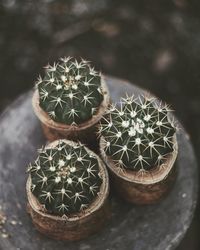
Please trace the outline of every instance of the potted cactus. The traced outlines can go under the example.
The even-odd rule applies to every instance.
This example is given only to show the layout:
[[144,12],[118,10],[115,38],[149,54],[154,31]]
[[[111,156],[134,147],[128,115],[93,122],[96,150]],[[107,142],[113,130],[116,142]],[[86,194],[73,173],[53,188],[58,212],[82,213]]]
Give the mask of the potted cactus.
[[86,144],[94,143],[96,140],[96,125],[104,114],[109,104],[109,95],[107,86],[103,77],[100,73],[95,71],[88,62],[82,59],[79,62],[75,59],[71,57],[60,58],[60,60],[52,66],[48,65],[45,69],[45,73],[43,79],[40,76],[36,84],[36,89],[34,93],[32,102],[35,113],[40,120],[45,134],[48,140],[51,141],[58,139],[63,139],[63,138],[76,141],[80,140],[82,142]]
[[29,176],[26,187],[28,202],[28,209],[34,224],[39,231],[54,239],[65,240],[79,240],[85,238],[99,230],[105,223],[109,216],[109,206],[107,201],[109,190],[109,181],[106,168],[101,159],[94,153],[82,144],[66,140],[57,140],[49,144],[45,147],[39,150],[39,154],[35,162],[28,167]]
[[177,150],[176,129],[167,105],[164,105],[154,98],[147,95],[136,98],[132,97],[122,98],[119,107],[111,105],[103,119],[99,127],[99,133],[101,137],[100,142],[100,148],[102,156],[110,171],[115,188],[127,201],[139,204],[146,204],[153,203],[161,199],[171,187],[176,175],[175,161],[177,156]]

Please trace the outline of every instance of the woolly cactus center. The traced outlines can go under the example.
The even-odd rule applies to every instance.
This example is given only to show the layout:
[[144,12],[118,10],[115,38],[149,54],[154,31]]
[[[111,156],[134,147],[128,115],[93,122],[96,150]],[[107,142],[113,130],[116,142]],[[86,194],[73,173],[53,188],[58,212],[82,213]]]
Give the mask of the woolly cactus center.
[[[122,127],[125,128],[129,129],[129,135],[132,136],[136,134],[137,131],[139,133],[142,134],[144,130],[146,125],[145,125],[144,121],[140,120],[142,119],[137,118],[133,118],[130,120],[123,120],[122,123]],[[109,125],[110,127],[110,124]]]
[[62,167],[60,170],[59,172],[58,170],[58,176],[65,178],[69,176],[70,174],[70,168],[71,170],[70,166],[64,166],[66,167]]
[[65,76],[63,76],[64,80],[65,81],[63,81],[66,86],[70,87],[76,83],[77,83],[77,81],[74,76],[70,76],[66,79],[65,80]]
[[141,119],[137,118],[135,122],[134,118],[132,121],[132,126],[130,126],[130,130],[133,132],[137,132],[141,134],[143,133],[143,129],[145,128],[145,124]]

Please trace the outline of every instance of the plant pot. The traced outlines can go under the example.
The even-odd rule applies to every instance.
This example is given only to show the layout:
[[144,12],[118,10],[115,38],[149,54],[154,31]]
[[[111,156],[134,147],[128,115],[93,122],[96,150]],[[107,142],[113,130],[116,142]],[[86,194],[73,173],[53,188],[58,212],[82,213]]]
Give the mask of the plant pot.
[[[107,221],[110,216],[110,208],[108,200],[109,190],[109,180],[107,171],[105,166],[101,159],[88,149],[87,150],[88,152],[96,156],[98,160],[99,164],[100,173],[102,177],[102,182],[98,196],[95,199],[86,209],[76,214],[65,216],[67,215],[62,216],[50,214],[39,202],[36,198],[31,191],[31,177],[29,176],[26,186],[27,197],[28,199],[27,210],[31,217],[34,224],[38,231],[53,239],[74,241],[83,239],[95,233],[101,229]],[[58,141],[56,141],[48,145],[48,148],[53,147],[57,145]],[[63,140],[68,143],[73,143],[69,141]]]
[[89,120],[83,123],[76,126],[64,124],[53,121],[47,113],[40,107],[39,102],[39,95],[38,90],[35,91],[32,99],[32,103],[34,111],[36,115],[39,119],[41,123],[44,133],[46,137],[49,141],[53,141],[59,139],[66,139],[76,141],[80,141],[85,144],[90,146],[92,145],[94,149],[98,143],[97,142],[97,138],[96,134],[97,130],[96,126],[104,114],[110,102],[109,92],[105,81],[102,76],[101,80],[101,84],[104,95],[104,98],[98,109],[97,113]]
[[140,204],[150,204],[155,203],[162,199],[169,191],[172,187],[176,177],[177,170],[175,162],[177,157],[178,147],[176,136],[175,134],[173,138],[174,146],[174,151],[166,156],[166,161],[161,165],[153,168],[149,171],[141,171],[123,170],[119,168],[113,163],[112,158],[107,156],[103,150],[104,146],[103,144],[104,142],[103,138],[100,139],[100,149],[102,157],[107,166],[111,176],[112,183],[115,189],[120,196],[127,201],[131,203]]

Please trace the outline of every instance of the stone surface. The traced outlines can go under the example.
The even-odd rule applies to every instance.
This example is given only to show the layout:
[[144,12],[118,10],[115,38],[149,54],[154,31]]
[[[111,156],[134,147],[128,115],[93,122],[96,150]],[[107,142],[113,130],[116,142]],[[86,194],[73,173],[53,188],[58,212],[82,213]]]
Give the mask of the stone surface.
[[[31,99],[32,91],[18,98],[3,114],[0,119],[0,133],[1,137],[0,150],[0,209],[7,218],[5,225],[5,230],[11,236],[0,239],[0,249],[5,250],[23,249],[26,250],[36,250],[40,249],[57,250],[119,250],[123,249],[130,250],[153,250],[174,249],[179,244],[190,224],[192,219],[197,200],[198,180],[197,165],[193,150],[187,135],[182,128],[178,134],[179,154],[177,162],[179,170],[177,180],[171,193],[163,201],[156,205],[142,206],[135,206],[128,204],[121,200],[112,193],[111,195],[112,207],[112,217],[105,228],[96,235],[84,241],[73,243],[59,242],[51,240],[38,233],[33,226],[29,216],[26,212],[26,203],[25,184],[27,176],[25,173],[26,165],[35,158],[37,152],[36,149],[45,143],[40,126],[39,122],[34,115],[31,106]],[[136,87],[125,82],[114,78],[106,78],[110,87],[112,87],[111,95],[113,100],[117,101],[121,95],[134,93],[137,94],[140,90]]]

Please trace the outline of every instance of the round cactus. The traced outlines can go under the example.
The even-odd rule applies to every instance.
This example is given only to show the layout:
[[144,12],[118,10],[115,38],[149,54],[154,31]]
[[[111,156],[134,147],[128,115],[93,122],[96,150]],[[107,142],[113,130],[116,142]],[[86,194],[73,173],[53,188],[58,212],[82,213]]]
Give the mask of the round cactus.
[[169,153],[173,152],[174,146],[173,137],[176,131],[175,127],[170,119],[168,106],[161,103],[153,98],[142,96],[136,98],[132,97],[122,98],[119,107],[113,106],[109,108],[100,125],[99,133],[102,137],[103,153],[110,157],[116,165],[122,169],[127,169],[135,171],[144,170],[149,170],[163,163]]
[[82,144],[73,142],[67,143],[63,140],[60,140],[56,146],[52,147],[46,147],[39,150],[39,154],[35,162],[29,165],[28,169],[31,179],[31,191],[35,196],[41,205],[43,205],[48,212],[53,214],[62,216],[65,215],[71,215],[76,214],[88,208],[93,201],[98,196],[102,182],[102,179],[99,168],[99,163],[97,157],[89,151]]
[[60,58],[59,62],[53,64],[53,66],[49,65],[45,67],[45,74],[43,78],[39,77],[36,85],[38,89],[39,93],[39,102],[40,106],[50,117],[54,121],[69,125],[77,125],[89,120],[94,115],[97,113],[99,107],[103,100],[103,93],[101,83],[101,77],[100,73],[95,71],[88,62],[82,59],[79,63],[77,60],[70,57],[65,58]]

